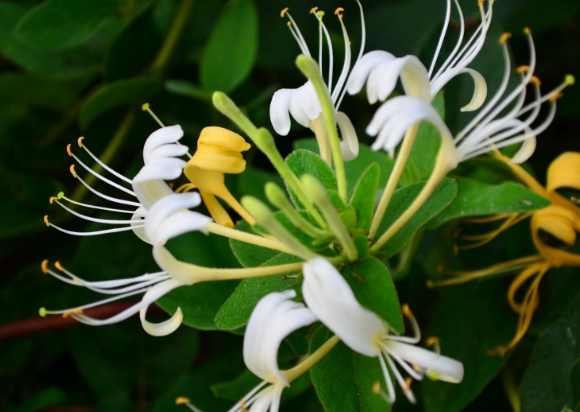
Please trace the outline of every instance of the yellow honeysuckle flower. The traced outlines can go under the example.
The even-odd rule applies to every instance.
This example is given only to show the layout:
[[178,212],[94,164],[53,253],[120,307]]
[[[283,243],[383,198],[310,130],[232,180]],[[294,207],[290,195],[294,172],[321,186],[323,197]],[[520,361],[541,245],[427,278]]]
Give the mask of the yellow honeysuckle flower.
[[219,224],[230,228],[234,226],[233,222],[229,215],[216,198],[222,199],[249,223],[253,225],[255,221],[232,195],[225,185],[225,174],[240,174],[246,169],[246,163],[241,153],[250,149],[251,145],[245,141],[243,137],[238,134],[223,128],[212,126],[203,129],[198,140],[197,150],[184,169],[184,174],[191,183],[181,187],[177,191],[186,191],[197,188],[212,217]]
[[[540,210],[521,214],[517,213],[470,219],[471,223],[485,223],[504,220],[497,229],[485,234],[476,236],[461,236],[462,239],[476,242],[458,249],[474,248],[489,242],[502,232],[517,223],[531,216],[530,224],[533,242],[539,254],[516,259],[492,266],[486,269],[468,272],[445,272],[455,278],[434,282],[433,286],[440,286],[463,283],[471,280],[505,272],[521,270],[510,285],[507,295],[509,304],[519,316],[518,324],[515,336],[509,344],[497,348],[490,353],[503,355],[521,340],[529,328],[535,311],[539,304],[539,286],[545,274],[552,268],[567,266],[580,266],[580,255],[565,250],[565,246],[556,246],[543,236],[547,234],[567,246],[573,246],[580,231],[580,210],[574,202],[561,195],[557,190],[564,188],[580,189],[580,153],[566,151],[553,161],[548,168],[546,188],[543,186],[521,166],[512,163],[510,158],[496,151],[497,158],[509,166],[514,173],[529,189],[551,201],[552,205]],[[524,283],[529,285],[521,302],[516,301],[516,295]]]

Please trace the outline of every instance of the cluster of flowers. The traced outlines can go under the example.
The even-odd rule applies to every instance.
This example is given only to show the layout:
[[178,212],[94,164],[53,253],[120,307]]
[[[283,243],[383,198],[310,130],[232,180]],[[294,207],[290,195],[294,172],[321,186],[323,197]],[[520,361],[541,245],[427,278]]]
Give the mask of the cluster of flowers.
[[[412,403],[415,399],[409,382],[426,377],[456,383],[463,379],[463,364],[440,354],[436,338],[427,342],[436,346],[434,352],[415,346],[421,340],[419,328],[411,311],[403,305],[403,313],[412,326],[413,336],[399,336],[383,318],[362,306],[337,268],[359,259],[357,248],[320,182],[310,176],[296,177],[283,161],[268,130],[256,128],[223,93],[215,93],[213,101],[216,108],[235,122],[269,158],[311,218],[298,212],[281,189],[272,184],[266,186],[267,197],[299,229],[313,237],[330,239],[337,245],[335,257],[323,257],[306,247],[275,219],[267,206],[256,199],[244,197],[240,204],[225,187],[225,174],[242,174],[246,166],[242,153],[251,147],[241,135],[219,127],[207,127],[201,133],[194,156],[179,142],[184,133],[180,126],[163,126],[148,137],[143,148],[144,166],[132,180],[103,164],[86,146],[82,138],[77,143],[99,166],[117,179],[117,183],[90,168],[68,146],[67,151],[79,165],[110,186],[130,196],[131,200],[106,195],[93,188],[71,167],[72,174],[94,194],[127,209],[96,206],[69,199],[61,193],[50,200],[80,218],[116,228],[91,232],[74,232],[57,226],[44,217],[47,225],[71,235],[88,236],[131,230],[142,240],[152,245],[152,254],[161,271],[135,277],[106,281],[86,281],[56,262],[53,270],[45,260],[41,270],[64,282],[113,297],[76,308],[61,310],[40,310],[41,315],[60,314],[92,326],[117,323],[139,312],[144,331],[157,337],[173,333],[184,320],[181,308],[166,322],[152,323],[145,318],[148,306],[175,288],[202,282],[276,275],[301,271],[303,303],[295,301],[295,291],[276,292],[266,296],[256,305],[246,328],[243,351],[245,363],[263,381],[234,406],[231,411],[277,411],[283,389],[318,362],[340,341],[357,353],[378,359],[384,375],[386,392],[379,386],[375,392],[391,404],[396,398],[392,375]],[[414,56],[396,57],[385,51],[364,52],[364,14],[358,0],[363,31],[360,51],[355,62],[351,64],[350,40],[342,20],[343,8],[336,10],[344,38],[345,60],[337,81],[333,84],[333,48],[321,11],[312,8],[320,29],[318,64],[313,58],[298,26],[286,8],[281,14],[289,19],[288,26],[302,52],[296,63],[309,80],[301,88],[277,90],[270,105],[271,122],[277,134],[288,135],[292,119],[315,133],[322,158],[335,169],[340,197],[346,201],[347,194],[344,162],[358,157],[359,141],[349,117],[338,109],[346,93],[357,94],[365,87],[369,103],[383,102],[365,131],[376,139],[371,148],[392,154],[402,141],[395,164],[367,233],[371,253],[378,252],[416,212],[446,175],[464,161],[521,142],[521,147],[509,163],[522,163],[534,152],[536,136],[552,122],[562,89],[574,82],[570,75],[557,89],[542,95],[539,80],[533,75],[537,59],[530,29],[525,30],[531,52],[528,65],[518,67],[519,83],[508,92],[511,69],[506,33],[499,40],[505,60],[504,77],[496,93],[487,102],[487,85],[481,73],[467,67],[481,51],[492,20],[492,0],[485,9],[484,0],[477,2],[482,20],[470,39],[464,42],[465,25],[461,8],[455,0],[461,33],[452,53],[438,67],[438,60],[452,13],[452,1],[448,0],[445,24],[429,70]],[[303,262],[266,267],[235,269],[206,268],[180,261],[165,247],[169,240],[194,231],[217,235],[298,256]],[[423,120],[435,125],[442,138],[433,173],[408,209],[377,239],[377,232],[409,156],[420,124]],[[474,81],[473,99],[462,111],[479,111],[470,123],[454,136],[430,103],[452,78],[467,73]],[[282,341],[294,331],[319,321],[336,335],[292,369],[280,370],[276,357]],[[142,293],[142,301],[108,319],[95,319],[83,313],[86,309]],[[235,230],[233,221],[217,198],[221,199],[251,225],[258,223],[270,233],[264,236]],[[130,215],[129,220],[96,219],[69,208],[66,203],[99,210]],[[329,47],[328,76],[323,79],[323,38]],[[184,176],[190,181],[174,191],[166,182]],[[543,104],[550,105],[546,119],[533,127]],[[204,202],[212,218],[191,210]],[[389,98],[400,79],[405,94]],[[532,102],[525,104],[529,84],[535,92]],[[179,400],[196,410],[188,400]],[[405,379],[399,368],[410,377]]]

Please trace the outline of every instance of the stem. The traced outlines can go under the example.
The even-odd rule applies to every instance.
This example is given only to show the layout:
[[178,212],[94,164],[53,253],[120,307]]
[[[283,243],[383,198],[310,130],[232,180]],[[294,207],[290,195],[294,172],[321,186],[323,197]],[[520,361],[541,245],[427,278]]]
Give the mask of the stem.
[[279,251],[283,253],[293,254],[291,250],[284,245],[283,243],[252,234],[233,229],[212,222],[207,225],[208,232],[217,235],[240,241],[258,246]]
[[296,64],[302,72],[313,84],[322,108],[322,113],[327,132],[329,139],[334,162],[334,166],[338,184],[338,192],[343,201],[347,203],[347,189],[345,168],[339,141],[335,113],[335,108],[325,83],[320,72],[318,64],[311,58],[301,55],[296,60]]
[[421,123],[417,123],[410,128],[407,132],[404,139],[395,164],[388,181],[374,216],[369,233],[369,239],[374,239],[374,238],[390,202],[393,194],[400,180],[410,154]]
[[340,338],[335,335],[326,342],[306,359],[302,362],[296,366],[288,370],[282,372],[283,376],[290,382],[291,382],[300,376],[314,366],[336,346],[336,344],[340,342]]
[[431,175],[418,195],[411,204],[405,211],[387,230],[370,249],[371,252],[378,252],[384,244],[389,240],[412,218],[428,199],[446,175],[457,166],[457,160],[455,147],[451,139],[442,136],[441,140],[441,144],[434,169]]
[[506,366],[503,370],[500,376],[502,385],[512,409],[513,412],[521,412],[521,399],[519,394],[518,385],[516,380],[511,371]]
[[[132,127],[136,118],[136,111],[130,111],[125,116],[112,139],[107,146],[100,159],[105,164],[110,163],[116,153]],[[71,197],[74,201],[80,201],[86,196],[88,189],[83,185],[78,185]],[[85,180],[85,181],[89,186],[93,186],[97,179],[95,175],[89,174]],[[93,170],[100,174],[103,170],[101,165],[95,163]]]
[[173,53],[189,16],[191,9],[194,3],[194,0],[183,0],[178,10],[172,23],[171,28],[151,68],[151,70],[159,72],[163,71],[170,57]]

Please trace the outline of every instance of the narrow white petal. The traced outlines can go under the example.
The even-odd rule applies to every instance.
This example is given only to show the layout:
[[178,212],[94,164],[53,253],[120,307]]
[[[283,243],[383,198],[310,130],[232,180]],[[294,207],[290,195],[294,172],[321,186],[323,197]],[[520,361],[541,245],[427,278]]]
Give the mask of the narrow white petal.
[[337,112],[336,116],[336,120],[339,127],[342,140],[340,143],[341,150],[344,161],[349,161],[354,159],[358,156],[359,152],[359,143],[357,135],[353,125],[347,115],[342,112]]
[[152,133],[147,139],[145,143],[143,151],[143,155],[145,163],[149,160],[150,153],[159,146],[171,143],[175,143],[183,137],[183,131],[180,125],[174,125],[161,128]]
[[162,180],[153,179],[155,180],[148,180],[141,182],[133,182],[133,189],[142,206],[146,209],[150,208],[160,199],[174,193],[169,186]]
[[385,51],[375,50],[365,54],[358,60],[353,69],[346,85],[348,93],[352,95],[361,91],[371,72],[377,65],[385,61],[394,60],[395,58],[393,55]]
[[523,163],[529,159],[535,151],[537,142],[537,137],[533,136],[524,141],[523,144],[512,158],[511,163],[515,164],[519,164]]
[[[146,320],[146,316],[148,305],[140,309],[140,318],[144,331],[153,336],[165,336],[174,332],[181,324],[183,320],[183,314],[180,308],[178,308],[173,316],[169,319],[163,322],[155,324]],[[171,290],[184,285],[180,282],[172,279],[158,284],[145,293],[143,297],[143,301],[152,303],[171,291]]]
[[288,387],[290,385],[280,372],[277,361],[278,352],[281,342],[295,330],[313,323],[317,318],[303,304],[291,301],[296,295],[294,289],[282,292],[272,293],[261,299],[252,313],[245,332],[243,353],[246,366],[257,376],[271,383],[281,382]]
[[478,72],[472,69],[467,68],[462,70],[457,74],[465,73],[470,75],[473,80],[474,84],[474,91],[471,102],[465,106],[460,110],[464,112],[474,111],[480,108],[484,103],[487,96],[487,85],[484,77]]
[[318,257],[307,262],[304,267],[304,281],[302,289],[304,298],[311,311],[348,346],[355,351],[370,357],[379,356],[380,350],[374,343],[376,337],[388,334],[388,326],[374,313],[362,307],[356,299],[349,285],[332,264],[323,258]]

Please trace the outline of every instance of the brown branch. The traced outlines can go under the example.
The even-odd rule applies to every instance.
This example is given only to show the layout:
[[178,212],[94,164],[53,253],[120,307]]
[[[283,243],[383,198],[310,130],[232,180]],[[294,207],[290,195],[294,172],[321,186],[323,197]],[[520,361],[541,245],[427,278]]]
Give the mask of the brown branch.
[[[66,328],[80,324],[71,317],[64,318],[60,316],[49,316],[44,318],[38,317],[22,320],[7,324],[0,325],[0,342],[23,337],[39,333]],[[105,305],[89,309],[83,313],[89,316],[96,318],[107,318],[119,313],[135,304],[137,302],[124,302]],[[150,312],[155,312],[159,313],[161,309],[154,305],[150,308]]]

